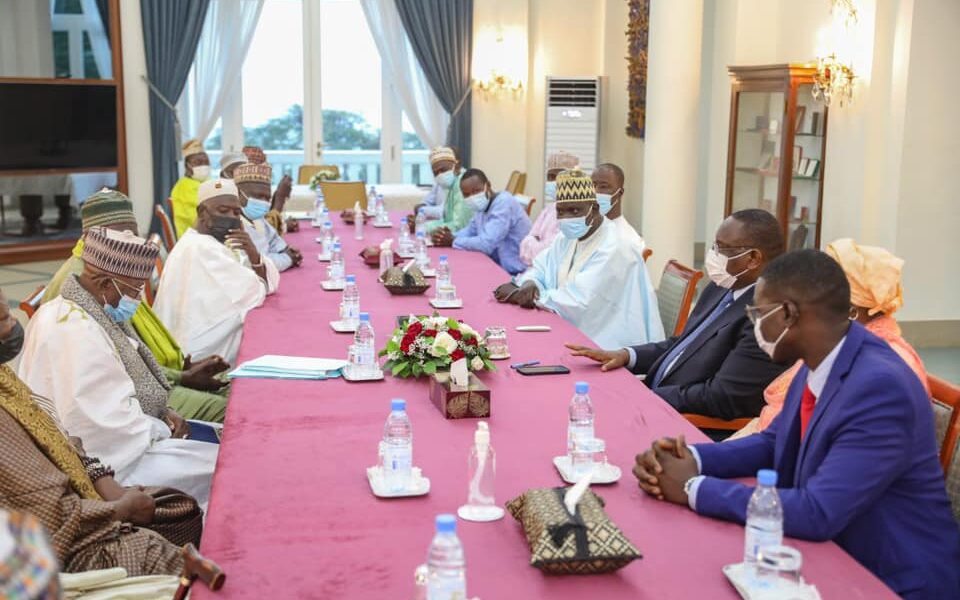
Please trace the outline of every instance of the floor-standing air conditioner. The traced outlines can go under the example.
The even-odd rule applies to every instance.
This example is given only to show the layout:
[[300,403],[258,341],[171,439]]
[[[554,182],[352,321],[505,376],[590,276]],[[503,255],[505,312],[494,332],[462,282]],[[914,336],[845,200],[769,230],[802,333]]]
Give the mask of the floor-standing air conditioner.
[[589,172],[597,165],[600,124],[600,94],[601,82],[599,77],[547,77],[545,139],[545,158],[559,151],[564,151],[579,157],[581,168]]

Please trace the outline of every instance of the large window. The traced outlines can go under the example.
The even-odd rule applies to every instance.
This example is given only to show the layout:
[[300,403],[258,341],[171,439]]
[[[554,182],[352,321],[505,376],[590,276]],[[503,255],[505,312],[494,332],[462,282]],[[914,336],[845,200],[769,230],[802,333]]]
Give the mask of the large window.
[[241,73],[243,93],[227,102],[222,118],[205,144],[215,165],[221,149],[237,151],[244,145],[262,146],[274,168],[275,183],[286,173],[296,180],[299,167],[305,163],[338,165],[345,180],[399,183],[432,184],[427,152],[400,108],[390,83],[382,77],[379,53],[358,0],[266,0]]

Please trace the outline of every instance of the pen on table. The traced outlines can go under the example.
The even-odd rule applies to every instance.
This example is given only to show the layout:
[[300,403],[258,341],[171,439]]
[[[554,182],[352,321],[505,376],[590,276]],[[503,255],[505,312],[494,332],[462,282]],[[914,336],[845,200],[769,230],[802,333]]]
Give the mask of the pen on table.
[[511,364],[509,368],[515,369],[532,366],[539,365],[541,361],[535,360],[531,361]]

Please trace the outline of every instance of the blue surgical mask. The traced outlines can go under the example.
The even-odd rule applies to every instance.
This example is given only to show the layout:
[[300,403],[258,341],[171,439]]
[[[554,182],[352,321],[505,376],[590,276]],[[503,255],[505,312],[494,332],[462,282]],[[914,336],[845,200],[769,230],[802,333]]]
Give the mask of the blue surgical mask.
[[613,197],[617,193],[613,194],[597,193],[596,198],[602,215],[606,216],[613,207]]
[[545,183],[545,199],[547,202],[551,202],[555,200],[556,196],[556,188],[557,186],[556,181],[549,181]]
[[108,317],[116,323],[124,323],[130,321],[138,309],[140,304],[140,300],[132,298],[120,292],[117,282],[113,281],[114,286],[121,295],[117,308],[106,302],[103,308]]
[[435,182],[441,187],[445,189],[450,189],[454,182],[455,176],[452,170],[448,170],[439,174],[435,178]]
[[590,228],[587,222],[587,216],[580,217],[558,219],[559,228],[564,237],[570,240],[577,240],[586,235]]
[[487,208],[489,203],[489,199],[484,191],[465,198],[465,200],[474,212],[484,212]]
[[246,206],[242,209],[244,213],[250,220],[254,221],[264,217],[270,209],[270,202],[262,199],[248,197]]

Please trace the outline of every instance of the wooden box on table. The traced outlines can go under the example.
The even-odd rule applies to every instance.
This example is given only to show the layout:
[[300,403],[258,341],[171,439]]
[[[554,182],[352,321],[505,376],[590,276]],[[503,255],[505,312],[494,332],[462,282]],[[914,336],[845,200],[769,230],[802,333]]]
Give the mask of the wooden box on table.
[[449,372],[439,372],[430,377],[430,399],[447,419],[476,418],[488,418],[491,413],[491,391],[475,374],[469,373],[468,386],[457,386],[453,384]]

